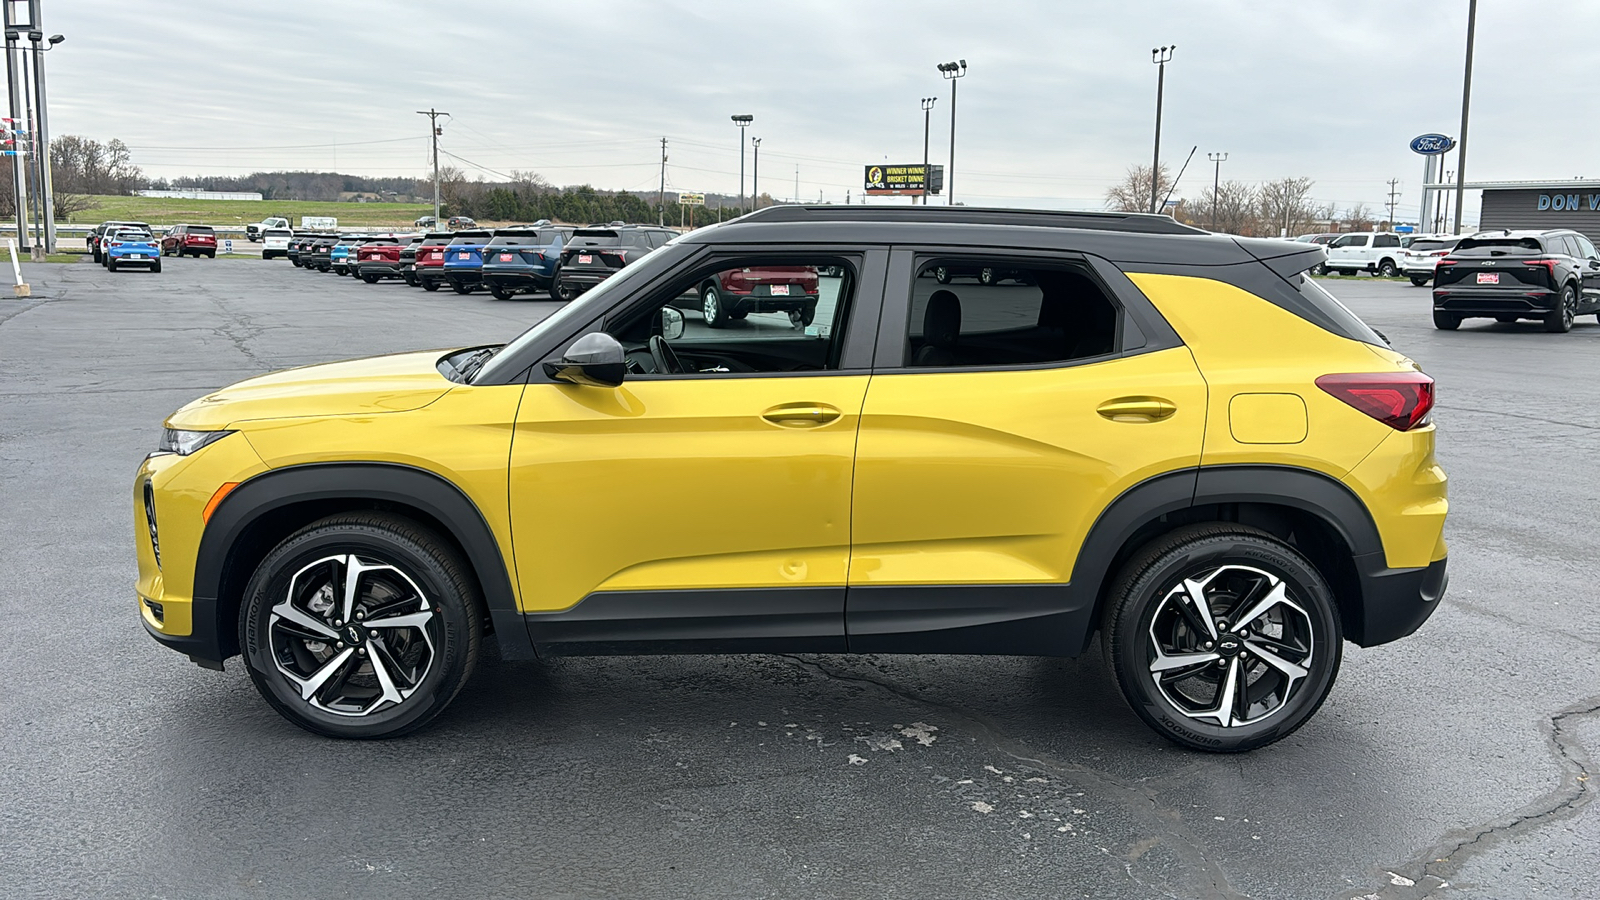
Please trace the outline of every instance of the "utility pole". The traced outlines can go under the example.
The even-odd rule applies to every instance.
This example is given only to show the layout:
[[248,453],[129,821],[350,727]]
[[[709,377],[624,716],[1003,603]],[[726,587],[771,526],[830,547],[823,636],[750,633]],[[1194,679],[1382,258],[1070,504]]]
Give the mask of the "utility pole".
[[752,137],[751,141],[753,149],[752,196],[752,209],[760,209],[759,174],[759,147],[762,139]]
[[37,121],[33,139],[39,155],[41,171],[42,216],[44,221],[44,240],[46,253],[56,252],[56,232],[54,220],[54,197],[46,96],[44,53],[63,41],[64,35],[50,35],[46,46],[41,47],[40,40],[43,36],[42,27],[36,14],[34,21],[34,30],[28,34],[33,45],[34,65],[34,84],[36,97]]
[[1458,147],[1456,193],[1453,234],[1461,234],[1464,185],[1466,169],[1468,128],[1477,0],[1469,0],[1469,4],[1460,133]]
[[1217,222],[1218,198],[1220,179],[1220,164],[1228,158],[1228,152],[1208,153],[1208,159],[1214,163],[1213,207],[1211,221],[1211,231],[1217,231]]
[[1152,63],[1158,65],[1158,91],[1156,112],[1153,159],[1151,177],[1151,213],[1161,212],[1157,206],[1159,195],[1159,156],[1164,90],[1164,66],[1171,58],[1175,44],[1152,49]]
[[1397,188],[1399,181],[1393,178],[1388,181],[1389,189],[1390,187],[1388,204],[1389,215],[1388,217],[1389,231],[1395,231],[1395,212],[1396,200],[1399,195]]
[[417,114],[425,115],[430,118],[430,131],[432,143],[433,181],[434,192],[433,203],[434,230],[440,230],[443,224],[439,221],[441,212],[440,199],[439,164],[438,138],[443,131],[437,126],[437,117],[442,116],[450,117],[447,112],[441,112],[431,108],[427,111],[417,111]]
[[927,205],[931,184],[931,173],[929,167],[929,143],[931,116],[931,111],[936,101],[936,97],[921,98],[921,108],[924,112],[925,119],[923,168],[924,186],[922,197],[922,205]]
[[[18,138],[13,145],[12,157],[13,167],[14,211],[19,252],[30,250],[26,217],[27,188],[25,151],[22,138]],[[9,92],[10,125],[14,135],[22,121],[19,111],[20,103],[19,73],[16,64],[16,43],[21,34],[11,28],[14,5],[8,3],[5,8],[7,18],[5,36],[6,64]]]
[[658,224],[664,227],[664,200],[665,178],[665,167],[668,159],[667,152],[667,148],[668,142],[664,135],[661,139],[662,154],[661,162],[660,187],[658,197]]
[[799,178],[800,168],[797,163],[795,171],[795,186],[793,195],[797,204],[800,202],[799,187]]
[[967,62],[963,59],[941,64],[937,66],[943,77],[951,83],[952,92],[949,160],[947,166],[945,185],[948,206],[955,205],[953,185],[956,133],[956,117],[957,81],[967,74]]

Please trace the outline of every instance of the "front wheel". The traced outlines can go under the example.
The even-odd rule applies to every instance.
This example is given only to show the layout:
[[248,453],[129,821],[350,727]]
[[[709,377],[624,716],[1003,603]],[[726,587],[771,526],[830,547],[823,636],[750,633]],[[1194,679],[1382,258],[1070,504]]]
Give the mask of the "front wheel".
[[259,565],[246,588],[238,635],[246,664],[257,690],[276,711],[301,728],[330,737],[364,739],[392,737],[420,728],[449,705],[475,668],[481,640],[481,600],[465,564],[447,542],[403,517],[383,512],[335,515],[310,524],[277,546]]
[[1269,534],[1242,526],[1221,523],[1183,528],[1147,545],[1123,568],[1108,596],[1101,634],[1114,675],[1130,707],[1154,730],[1185,747],[1212,752],[1242,752],[1270,744],[1294,732],[1318,710],[1334,683],[1342,652],[1340,622],[1330,588],[1315,567],[1293,548]]
[[934,269],[934,276],[937,282],[941,284],[946,284],[950,283],[951,277],[947,268],[941,266]]
[[1398,273],[1398,269],[1393,260],[1385,259],[1380,262],[1378,269],[1378,274],[1382,277],[1395,277]]
[[1552,333],[1566,333],[1570,331],[1576,316],[1577,300],[1577,293],[1574,286],[1569,285],[1562,289],[1557,309],[1546,316],[1544,320],[1545,331]]

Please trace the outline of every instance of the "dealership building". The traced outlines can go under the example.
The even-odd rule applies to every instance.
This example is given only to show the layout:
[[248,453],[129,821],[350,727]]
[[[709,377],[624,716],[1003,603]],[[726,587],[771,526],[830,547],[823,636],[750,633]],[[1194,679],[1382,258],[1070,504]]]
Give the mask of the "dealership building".
[[1502,182],[1466,183],[1465,189],[1482,189],[1482,200],[1479,220],[1481,229],[1520,229],[1539,230],[1566,228],[1580,232],[1596,243],[1600,243],[1600,180],[1570,180],[1545,182]]

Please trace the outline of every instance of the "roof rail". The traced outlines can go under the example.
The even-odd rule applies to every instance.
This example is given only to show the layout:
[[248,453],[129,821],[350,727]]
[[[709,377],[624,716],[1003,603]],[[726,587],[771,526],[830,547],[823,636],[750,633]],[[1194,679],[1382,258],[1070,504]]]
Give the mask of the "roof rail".
[[1170,216],[1116,211],[1092,212],[937,206],[891,206],[781,205],[764,208],[747,214],[734,221],[791,222],[897,222],[972,224],[992,224],[1083,229],[1169,235],[1201,235],[1209,232],[1179,223]]

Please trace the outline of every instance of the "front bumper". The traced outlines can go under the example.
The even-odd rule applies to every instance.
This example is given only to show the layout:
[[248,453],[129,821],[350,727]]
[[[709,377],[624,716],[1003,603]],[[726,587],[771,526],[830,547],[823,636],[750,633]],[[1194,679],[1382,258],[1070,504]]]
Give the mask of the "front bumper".
[[1411,635],[1437,610],[1448,586],[1447,558],[1441,558],[1422,568],[1389,569],[1383,566],[1382,553],[1372,554],[1376,568],[1369,569],[1361,564],[1363,559],[1356,557],[1362,590],[1361,620],[1358,631],[1349,637],[1361,646],[1368,647],[1390,642]]
[[1439,289],[1433,290],[1433,306],[1435,310],[1469,316],[1520,315],[1541,316],[1558,309],[1559,294],[1547,289],[1519,290]]

